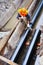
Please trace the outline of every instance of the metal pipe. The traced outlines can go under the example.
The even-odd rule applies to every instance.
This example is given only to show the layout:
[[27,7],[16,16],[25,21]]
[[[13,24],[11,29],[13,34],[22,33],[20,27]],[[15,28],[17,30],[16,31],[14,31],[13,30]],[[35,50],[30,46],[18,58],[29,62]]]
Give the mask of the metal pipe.
[[38,29],[37,29],[32,40],[30,47],[29,47],[25,58],[22,64],[23,65],[27,65],[28,61],[29,60],[31,59],[29,59],[34,46],[37,38],[39,34],[40,30]]

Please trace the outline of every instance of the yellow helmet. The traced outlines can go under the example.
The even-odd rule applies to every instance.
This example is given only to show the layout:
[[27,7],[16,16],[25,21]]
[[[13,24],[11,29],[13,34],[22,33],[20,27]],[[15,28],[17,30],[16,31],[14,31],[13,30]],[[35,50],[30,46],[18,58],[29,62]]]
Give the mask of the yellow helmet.
[[20,8],[19,10],[18,8],[18,13],[22,16],[26,16],[28,14],[28,10],[27,10],[24,8]]

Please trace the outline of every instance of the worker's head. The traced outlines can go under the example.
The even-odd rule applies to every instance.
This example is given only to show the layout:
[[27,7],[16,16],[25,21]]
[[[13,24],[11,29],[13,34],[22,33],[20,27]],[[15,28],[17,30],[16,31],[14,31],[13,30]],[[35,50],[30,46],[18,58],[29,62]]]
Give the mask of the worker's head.
[[24,17],[28,14],[28,10],[24,8],[20,8],[18,11],[18,13],[21,14],[19,15]]

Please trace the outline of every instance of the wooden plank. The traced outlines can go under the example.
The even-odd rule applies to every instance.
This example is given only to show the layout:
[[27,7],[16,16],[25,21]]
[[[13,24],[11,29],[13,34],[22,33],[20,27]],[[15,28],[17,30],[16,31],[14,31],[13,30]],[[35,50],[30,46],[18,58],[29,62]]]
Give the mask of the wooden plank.
[[16,29],[12,35],[8,42],[12,49],[14,49],[16,47],[18,40],[19,42],[20,37],[26,26],[25,26],[24,22],[20,22],[16,28]]
[[19,65],[6,58],[2,56],[0,56],[0,60],[1,60],[9,64],[10,65]]
[[[37,6],[39,1],[41,0],[34,0],[28,10],[32,17],[33,14],[32,13],[34,12],[34,8],[35,10]],[[37,3],[36,4],[36,2],[37,2]],[[33,4],[34,4],[34,5],[33,6]]]

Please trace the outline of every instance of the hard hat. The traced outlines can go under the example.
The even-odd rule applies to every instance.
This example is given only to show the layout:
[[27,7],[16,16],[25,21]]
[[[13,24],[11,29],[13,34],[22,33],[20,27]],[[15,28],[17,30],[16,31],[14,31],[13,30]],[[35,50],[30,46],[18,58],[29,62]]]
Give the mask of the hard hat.
[[18,8],[18,13],[22,16],[26,16],[28,14],[28,10],[27,10],[24,8],[20,8],[19,10]]

